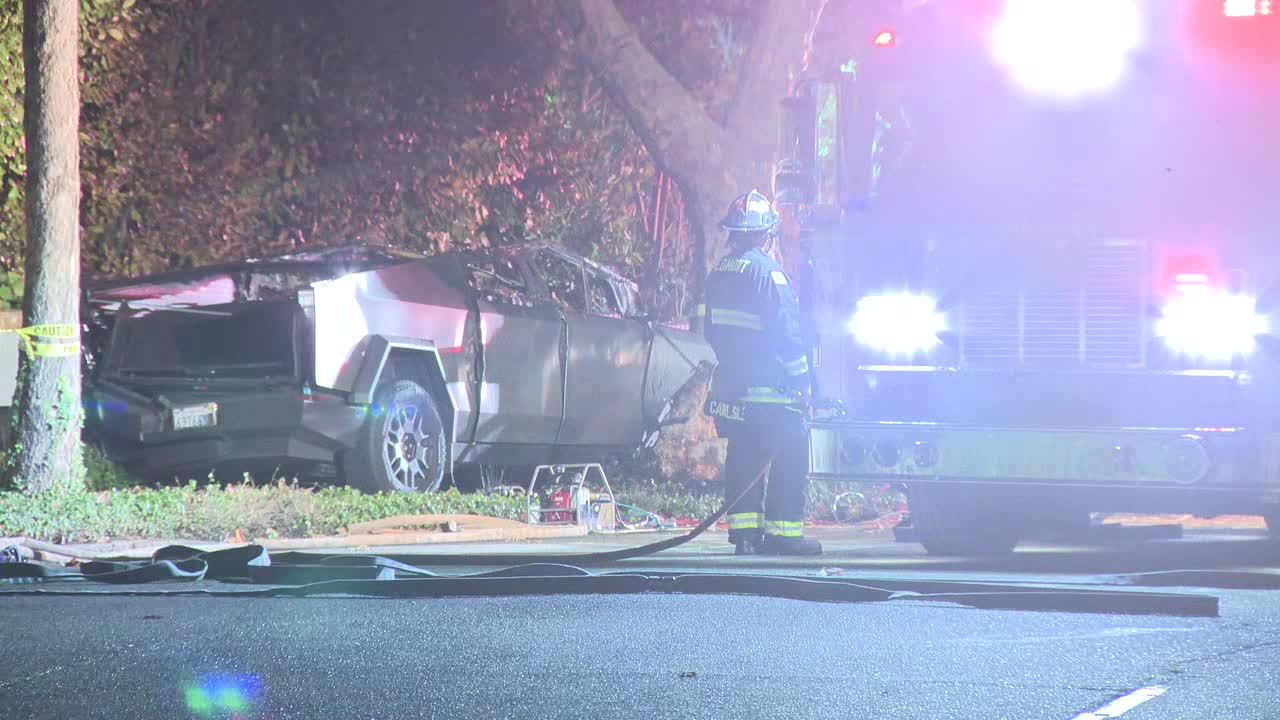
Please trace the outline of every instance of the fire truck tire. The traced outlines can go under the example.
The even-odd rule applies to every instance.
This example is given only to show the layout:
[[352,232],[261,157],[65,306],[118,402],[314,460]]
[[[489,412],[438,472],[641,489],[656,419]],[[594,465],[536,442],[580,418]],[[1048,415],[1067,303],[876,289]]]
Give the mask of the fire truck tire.
[[1011,553],[1018,543],[1019,528],[1010,513],[1002,513],[998,502],[971,488],[928,485],[917,485],[908,489],[909,510],[918,539],[929,554],[941,556],[996,556]]
[[360,430],[356,445],[342,456],[341,465],[343,477],[348,484],[370,492],[434,492],[440,488],[445,476],[447,444],[444,424],[431,394],[414,380],[402,379],[380,384],[368,409],[365,423]]

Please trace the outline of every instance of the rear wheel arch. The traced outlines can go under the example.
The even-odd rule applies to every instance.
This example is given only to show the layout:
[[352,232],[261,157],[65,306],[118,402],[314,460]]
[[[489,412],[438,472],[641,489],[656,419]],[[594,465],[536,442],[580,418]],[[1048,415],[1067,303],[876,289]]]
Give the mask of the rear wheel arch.
[[434,349],[427,351],[408,348],[392,348],[387,358],[383,374],[384,382],[404,379],[415,381],[429,392],[442,412],[443,419],[452,439],[455,409],[452,398],[448,392],[442,365],[438,356]]
[[447,438],[446,447],[448,454],[445,468],[446,476],[452,473],[453,440],[456,436],[456,408],[447,387],[443,365],[434,342],[416,339],[371,335],[368,340],[363,362],[355,380],[350,396],[351,404],[370,405],[379,389],[401,380],[411,380],[427,390],[439,411]]
[[452,398],[447,389],[443,364],[434,342],[414,339],[373,335],[368,338],[363,360],[354,381],[350,394],[350,403],[357,405],[369,405],[378,386],[387,380],[404,379],[414,380],[430,391],[441,409],[446,411],[446,422],[452,427],[455,408]]

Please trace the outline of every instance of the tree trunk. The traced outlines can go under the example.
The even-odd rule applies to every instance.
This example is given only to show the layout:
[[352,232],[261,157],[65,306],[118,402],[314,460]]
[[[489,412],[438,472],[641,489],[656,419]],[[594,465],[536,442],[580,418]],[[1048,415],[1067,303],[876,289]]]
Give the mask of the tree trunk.
[[618,106],[659,167],[679,184],[694,235],[694,282],[691,295],[700,296],[702,279],[722,248],[724,234],[718,224],[724,210],[736,196],[754,187],[767,194],[771,191],[771,160],[775,151],[781,100],[785,96],[791,68],[800,63],[817,0],[766,0],[758,18],[762,24],[747,55],[749,61],[741,74],[738,98],[724,124],[717,123],[679,81],[670,74],[650,52],[611,0],[558,0],[579,58],[599,77],[608,95]]
[[708,260],[705,250],[708,242],[715,242],[712,217],[733,198],[735,181],[727,153],[729,137],[725,129],[713,120],[699,102],[655,58],[611,0],[560,0],[560,6],[579,58],[599,77],[607,94],[627,119],[657,165],[678,183],[690,210],[695,236],[696,272],[704,271]]
[[736,172],[746,191],[751,186],[770,196],[777,157],[782,100],[791,92],[793,82],[802,70],[807,42],[824,0],[771,0],[758,8],[755,18],[755,30],[739,70],[735,95],[725,121],[737,147],[751,147],[753,152],[732,154],[739,164]]
[[24,317],[26,326],[63,326],[28,336],[20,380],[17,438],[12,469],[17,484],[27,491],[39,491],[84,481],[80,434],[82,425],[80,355],[75,350],[79,336],[79,286],[80,270],[78,134],[79,104],[78,71],[78,0],[23,0],[23,54],[25,66],[25,132],[28,160],[26,195],[27,242]]

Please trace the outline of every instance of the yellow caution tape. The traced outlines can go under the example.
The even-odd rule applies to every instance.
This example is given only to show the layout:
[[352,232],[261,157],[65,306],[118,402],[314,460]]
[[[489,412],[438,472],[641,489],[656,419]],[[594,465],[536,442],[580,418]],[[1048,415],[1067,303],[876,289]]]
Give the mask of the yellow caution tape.
[[15,329],[9,329],[1,331],[16,333],[22,340],[24,350],[28,358],[43,357],[67,357],[79,355],[80,342],[45,342],[45,340],[58,340],[77,339],[80,331],[79,326],[71,324],[44,324]]
[[29,355],[33,356],[48,357],[69,357],[78,355],[80,351],[80,343],[59,343],[55,344],[45,343],[32,343]]
[[78,337],[80,328],[76,325],[66,324],[46,324],[32,326],[16,330],[21,334],[35,337],[69,339]]

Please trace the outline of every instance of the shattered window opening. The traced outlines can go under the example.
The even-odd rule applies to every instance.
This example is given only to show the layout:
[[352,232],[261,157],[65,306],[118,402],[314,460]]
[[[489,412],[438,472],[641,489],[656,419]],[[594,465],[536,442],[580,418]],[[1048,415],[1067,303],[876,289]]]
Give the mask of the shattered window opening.
[[554,299],[563,308],[585,313],[587,305],[583,284],[583,272],[581,267],[551,252],[540,252],[536,257],[536,268]]
[[491,303],[519,307],[531,307],[533,303],[529,295],[526,284],[511,261],[506,259],[484,259],[467,262],[468,278],[471,288],[484,300]]
[[614,317],[622,317],[623,313],[615,290],[608,278],[596,273],[588,272],[591,306],[589,311],[593,314]]

